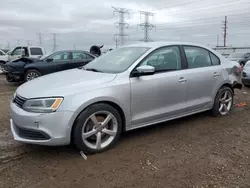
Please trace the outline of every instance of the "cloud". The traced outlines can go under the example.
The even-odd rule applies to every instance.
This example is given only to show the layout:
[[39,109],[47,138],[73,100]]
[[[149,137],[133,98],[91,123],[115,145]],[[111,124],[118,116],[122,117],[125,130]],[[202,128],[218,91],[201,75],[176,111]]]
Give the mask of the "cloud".
[[215,0],[197,0],[193,1],[189,0],[178,0],[172,1],[160,0],[156,1],[142,0],[130,0],[122,1],[108,0],[104,1],[98,0],[89,1],[75,0],[68,1],[64,0],[48,0],[38,1],[24,0],[20,1],[16,0],[6,0],[1,2],[0,11],[0,46],[7,46],[8,42],[14,47],[19,39],[20,44],[27,45],[27,40],[31,40],[34,45],[38,45],[38,32],[43,33],[43,46],[49,51],[51,51],[53,42],[52,37],[52,33],[57,33],[57,39],[58,49],[71,49],[75,47],[81,49],[89,49],[90,45],[95,44],[104,44],[109,47],[115,47],[114,34],[119,31],[114,24],[118,19],[118,15],[113,13],[111,6],[120,7],[130,9],[130,18],[126,14],[125,19],[130,26],[124,31],[131,36],[127,38],[126,43],[131,43],[136,42],[144,37],[144,31],[137,25],[144,21],[144,17],[140,15],[139,11],[150,11],[155,13],[154,18],[150,18],[150,23],[156,25],[156,30],[152,29],[149,33],[150,38],[156,41],[173,41],[180,40],[194,42],[198,42],[204,44],[216,45],[218,33],[222,44],[222,22],[226,14],[228,17],[228,44],[237,45],[246,44],[246,38],[249,38],[249,34],[250,20],[249,11],[247,6],[248,0],[238,0],[240,1],[226,0],[221,1]]

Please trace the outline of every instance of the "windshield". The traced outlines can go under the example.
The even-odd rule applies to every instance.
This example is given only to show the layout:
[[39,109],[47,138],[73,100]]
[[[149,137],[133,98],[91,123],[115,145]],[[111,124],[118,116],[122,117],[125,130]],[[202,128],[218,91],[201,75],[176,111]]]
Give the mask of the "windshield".
[[228,58],[244,58],[245,53],[233,53],[229,55]]
[[127,69],[138,59],[147,51],[149,50],[149,48],[143,47],[122,47],[124,48],[119,48],[108,52],[105,54],[100,56],[82,68],[87,69],[95,70],[99,72],[112,73],[120,73],[126,70]]

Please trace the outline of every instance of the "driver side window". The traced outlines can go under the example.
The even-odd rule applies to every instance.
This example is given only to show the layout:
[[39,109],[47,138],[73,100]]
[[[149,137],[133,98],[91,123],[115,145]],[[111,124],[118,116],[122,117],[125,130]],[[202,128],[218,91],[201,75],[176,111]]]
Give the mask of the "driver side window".
[[179,50],[178,46],[169,46],[171,47],[166,47],[155,50],[154,52],[143,61],[141,65],[149,65],[154,67],[156,72],[166,71],[179,70],[181,69],[181,59]]

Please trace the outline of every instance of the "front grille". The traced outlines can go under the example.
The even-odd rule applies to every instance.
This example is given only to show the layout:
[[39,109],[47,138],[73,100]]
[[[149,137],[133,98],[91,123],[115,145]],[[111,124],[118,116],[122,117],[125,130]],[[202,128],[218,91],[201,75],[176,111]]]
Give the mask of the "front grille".
[[21,108],[27,99],[24,98],[20,96],[16,95],[14,99],[13,98],[13,103],[14,103],[19,107]]
[[247,75],[244,71],[242,74],[243,77],[247,77]]
[[45,133],[41,131],[33,130],[25,128],[18,127],[18,126],[14,124],[13,126],[16,133],[16,134],[22,138],[34,140],[46,140],[50,139],[50,136]]

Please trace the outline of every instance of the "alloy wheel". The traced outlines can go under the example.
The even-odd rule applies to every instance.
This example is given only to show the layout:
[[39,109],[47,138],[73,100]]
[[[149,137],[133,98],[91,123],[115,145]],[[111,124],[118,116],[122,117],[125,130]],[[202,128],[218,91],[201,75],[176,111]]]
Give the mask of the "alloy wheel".
[[38,74],[34,72],[31,72],[27,74],[26,80],[29,81],[34,79],[35,78],[39,77],[39,75]]
[[231,92],[227,90],[225,90],[221,95],[220,99],[219,100],[219,111],[221,115],[225,115],[228,114],[231,109],[232,105],[233,97]]
[[116,117],[111,113],[107,111],[100,111],[94,113],[87,118],[82,128],[82,139],[85,145],[90,148],[93,149],[99,150],[106,147],[110,144],[111,144],[115,137],[117,133],[118,129],[118,123]]

